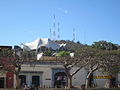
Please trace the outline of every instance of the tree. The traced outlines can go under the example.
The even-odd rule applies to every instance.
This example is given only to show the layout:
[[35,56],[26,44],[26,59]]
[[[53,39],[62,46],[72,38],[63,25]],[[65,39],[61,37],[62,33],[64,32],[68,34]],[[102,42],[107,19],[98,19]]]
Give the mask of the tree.
[[66,51],[60,51],[56,56],[62,57],[66,57],[70,55],[70,52]]
[[103,71],[101,72],[108,73],[110,75],[114,75],[118,73],[120,70],[120,51],[118,50],[103,50],[98,48],[88,47],[84,47],[82,48],[79,50],[78,50],[76,54],[80,57],[87,61],[88,62],[89,62],[85,68],[89,71],[88,72],[86,79],[86,88],[89,88],[89,81],[90,77],[92,74],[93,73],[97,70],[100,69]]
[[110,75],[112,75],[113,78],[116,74],[118,74],[120,70],[120,51],[118,50],[103,50],[99,48],[95,48],[88,46],[90,47],[84,47],[77,51],[76,54],[77,56],[82,58],[88,62],[87,66],[85,67],[88,71],[88,73],[86,79],[86,88],[89,88],[89,81],[91,74],[95,72],[97,70],[101,70],[101,71]]
[[[15,74],[16,78],[16,88],[20,88],[19,79],[19,74],[21,70],[21,66],[26,63],[30,63],[34,62],[35,59],[33,59],[34,57],[32,56],[35,56],[35,53],[30,51],[14,50],[12,49],[4,49],[0,54],[1,54],[0,61],[2,68],[4,71],[13,72]],[[6,60],[2,60],[3,57],[7,57],[8,58],[7,62]]]
[[114,44],[110,42],[104,41],[97,41],[99,42],[94,42],[94,44],[92,44],[92,47],[101,49],[106,50],[117,50],[118,49],[118,45]]
[[119,73],[120,69],[120,51],[118,50],[114,50],[112,51],[105,51],[100,55],[104,58],[101,59],[104,59],[104,63],[105,62],[103,66],[103,71],[107,72],[107,73],[112,75],[113,73],[113,75]]
[[[58,55],[63,58],[62,59],[61,63],[62,63],[65,70],[66,74],[68,78],[68,83],[67,87],[69,88],[73,88],[72,83],[72,79],[74,75],[78,73],[81,69],[87,65],[87,61],[86,63],[85,61],[81,59],[76,57],[72,58],[70,57],[69,52],[61,51],[63,52],[60,52]],[[72,68],[74,68],[75,67],[79,67],[73,72],[71,72]]]
[[89,88],[89,81],[90,77],[93,73],[94,71],[95,73],[96,69],[97,71],[101,64],[99,61],[100,61],[100,57],[97,56],[97,52],[98,53],[102,51],[99,49],[93,48],[89,46],[85,47],[84,47],[76,51],[76,53],[77,57],[81,58],[85,61],[88,62],[87,66],[83,67],[88,71],[87,77],[86,75],[86,80],[85,85],[86,89]]
[[[98,50],[98,49],[87,46],[85,47],[83,47],[78,50],[76,50],[75,55],[75,57],[73,58],[69,57],[69,56],[68,52],[63,51],[58,54],[58,55],[63,57],[64,59],[62,60],[63,66],[67,75],[68,79],[68,88],[74,87],[72,85],[72,77],[76,74],[83,68],[88,68],[89,70],[86,81],[86,86],[88,89],[88,80],[91,74],[98,69],[99,64],[98,60],[99,62],[98,56],[97,58],[97,53],[101,50]],[[71,72],[70,72],[72,68],[73,68],[75,67],[79,67],[75,70],[77,71]]]
[[11,65],[16,68],[14,70],[13,68],[11,72],[13,72],[15,74],[16,78],[16,88],[20,88],[19,74],[21,70],[22,65],[27,63],[30,64],[36,61],[36,59],[35,55],[36,57],[35,52],[31,51],[24,51],[20,50],[22,51],[13,51],[13,56],[12,54],[13,58],[14,58],[16,59],[12,59],[9,61],[10,65]]
[[[105,51],[99,56],[102,56],[102,61],[103,59],[102,63],[103,61],[102,65],[102,69],[101,69],[103,73],[105,73],[111,76],[110,82],[108,84],[110,89],[110,87],[116,87],[116,83],[115,79],[118,73],[120,72],[120,51],[118,50],[114,50],[110,51]],[[111,80],[113,80],[114,78],[114,81]]]

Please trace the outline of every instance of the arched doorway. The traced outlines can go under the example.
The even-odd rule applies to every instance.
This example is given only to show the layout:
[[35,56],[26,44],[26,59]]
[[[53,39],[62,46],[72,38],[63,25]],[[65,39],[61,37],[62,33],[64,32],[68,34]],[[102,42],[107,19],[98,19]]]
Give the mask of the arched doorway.
[[64,88],[67,84],[67,76],[65,72],[57,72],[54,76],[54,87],[59,88]]

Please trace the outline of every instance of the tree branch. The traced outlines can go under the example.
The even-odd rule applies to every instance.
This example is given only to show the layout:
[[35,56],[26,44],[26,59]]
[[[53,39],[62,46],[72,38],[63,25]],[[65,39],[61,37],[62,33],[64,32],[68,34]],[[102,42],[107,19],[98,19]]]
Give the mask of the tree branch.
[[89,74],[87,76],[88,79],[91,74],[92,73],[98,69],[99,64],[97,64],[97,66],[96,64],[94,68],[90,70]]

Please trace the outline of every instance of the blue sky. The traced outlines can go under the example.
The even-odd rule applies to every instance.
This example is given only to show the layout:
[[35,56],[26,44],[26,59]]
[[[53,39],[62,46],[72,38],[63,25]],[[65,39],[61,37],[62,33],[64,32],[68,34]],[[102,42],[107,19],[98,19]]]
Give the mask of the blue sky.
[[[60,39],[68,40],[72,40],[73,38],[73,28],[75,28],[75,32],[76,36],[75,40],[80,42],[84,44],[86,42],[87,44],[91,44],[96,41],[103,40],[104,40],[118,44],[120,44],[120,0],[0,0],[0,45],[20,45],[20,43],[23,43],[30,42],[38,38],[49,38],[50,36],[50,27],[53,33],[54,28],[54,24],[53,26],[54,20],[56,23],[56,29],[58,21],[61,24],[59,25],[60,31]],[[54,19],[54,15],[56,16],[55,21]]]

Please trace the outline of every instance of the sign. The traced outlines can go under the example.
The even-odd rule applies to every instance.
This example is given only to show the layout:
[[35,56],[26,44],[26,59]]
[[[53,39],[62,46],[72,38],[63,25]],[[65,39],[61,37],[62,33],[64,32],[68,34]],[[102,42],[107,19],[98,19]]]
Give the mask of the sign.
[[92,77],[89,78],[98,79],[112,79],[112,76],[94,76]]
[[46,78],[46,80],[51,80],[51,78]]

